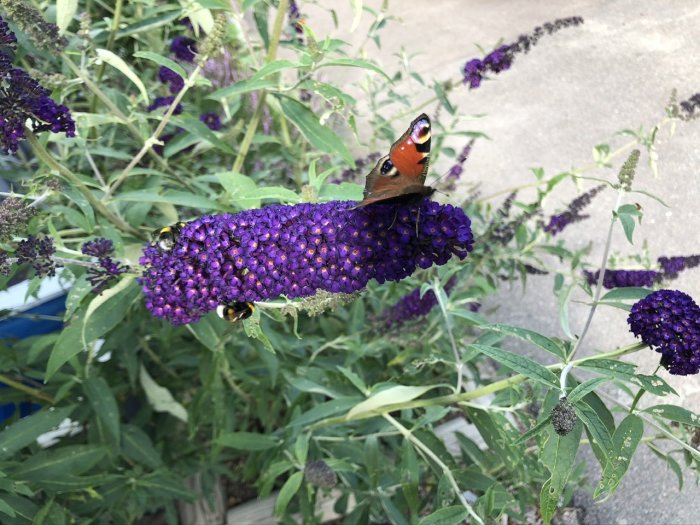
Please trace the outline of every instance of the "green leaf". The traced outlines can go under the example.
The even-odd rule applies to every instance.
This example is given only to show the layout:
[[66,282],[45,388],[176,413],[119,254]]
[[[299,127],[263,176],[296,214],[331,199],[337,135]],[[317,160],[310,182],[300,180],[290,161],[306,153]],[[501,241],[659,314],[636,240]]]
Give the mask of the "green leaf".
[[182,79],[186,79],[188,76],[186,72],[182,66],[176,62],[159,54],[148,51],[138,51],[132,55],[137,58],[143,58],[151,61],[161,66],[167,67],[179,75]]
[[56,0],[56,23],[61,33],[64,33],[73,19],[78,9],[78,0]]
[[81,334],[83,345],[85,346],[106,334],[124,320],[128,311],[141,293],[140,288],[132,275],[121,279],[115,286],[106,290],[91,301],[86,310]]
[[125,192],[114,196],[115,201],[139,202],[160,203],[168,203],[193,208],[200,210],[214,210],[225,211],[224,207],[212,200],[201,195],[196,195],[191,193],[178,191],[169,191],[165,194],[159,194],[151,190],[137,190],[135,191]]
[[614,434],[612,439],[613,443],[612,452],[605,467],[602,478],[593,495],[594,499],[602,498],[604,500],[611,496],[619,484],[622,478],[628,469],[632,458],[642,438],[644,427],[642,420],[638,416],[630,414],[619,425]]
[[96,415],[104,424],[107,430],[114,440],[117,446],[119,446],[120,438],[120,430],[119,411],[114,394],[107,382],[104,378],[92,376],[86,379],[83,383],[83,389]]
[[16,514],[12,507],[4,501],[4,500],[0,498],[0,512],[1,512],[7,515],[12,518],[13,518],[17,515]]
[[463,522],[469,514],[468,510],[465,507],[461,506],[452,506],[440,509],[423,518],[419,521],[419,525],[457,525]]
[[594,390],[599,386],[604,383],[611,379],[604,377],[602,378],[595,378],[586,381],[580,384],[570,391],[567,396],[567,400],[572,404],[574,404],[585,397],[586,395]]
[[283,515],[289,503],[300,487],[303,479],[303,472],[297,472],[290,476],[282,487],[275,502],[275,516],[280,517]]
[[629,380],[629,382],[637,385],[651,393],[658,396],[664,396],[670,394],[678,395],[677,393],[664,379],[657,375],[649,376],[641,374],[634,374]]
[[380,411],[384,407],[398,403],[410,401],[420,396],[436,386],[425,386],[423,387],[398,385],[387,388],[376,393],[365,400],[359,403],[348,412],[346,417],[349,420],[367,413]]
[[696,427],[700,427],[700,416],[686,409],[679,406],[664,404],[660,405],[656,405],[645,409],[642,412],[646,412],[654,416],[684,424]]
[[332,130],[321,124],[317,116],[308,108],[296,100],[283,96],[278,97],[283,112],[288,119],[295,125],[306,139],[316,148],[325,152],[338,154],[350,165],[354,167],[354,160],[346,145]]
[[467,348],[473,348],[511,369],[526,376],[531,379],[551,388],[559,388],[559,382],[557,376],[548,369],[530,358],[512,353],[495,347],[476,344],[471,344]]
[[143,364],[140,369],[140,382],[143,389],[149,402],[155,411],[169,413],[175,417],[186,423],[188,419],[188,415],[186,409],[178,402],[174,398],[168,389],[157,384],[148,373]]
[[323,184],[319,192],[319,199],[324,202],[335,200],[361,200],[363,193],[363,186],[355,183],[344,182],[339,184]]
[[159,452],[155,448],[149,436],[140,428],[134,425],[127,424],[121,427],[122,437],[122,453],[130,459],[154,469],[162,465],[162,459]]
[[181,8],[173,6],[173,11],[144,19],[141,20],[118,31],[116,37],[117,39],[133,35],[139,33],[152,33],[153,30],[164,25],[168,24],[179,17],[181,13]]
[[606,293],[599,301],[619,301],[630,300],[637,301],[644,298],[654,291],[650,289],[634,287],[623,287],[614,289]]
[[653,453],[668,464],[669,468],[673,471],[677,478],[679,487],[678,488],[679,492],[683,490],[684,480],[683,476],[683,472],[679,464],[671,455],[666,453],[658,448],[652,443],[647,442],[646,444]]
[[589,431],[593,439],[608,459],[612,449],[612,439],[606,426],[594,409],[584,401],[579,401],[574,407],[577,415]]
[[623,205],[618,209],[616,214],[622,225],[625,235],[630,243],[633,244],[633,235],[635,224],[634,216],[639,216],[640,214],[638,210],[632,205]]
[[540,421],[532,428],[523,434],[518,440],[514,442],[514,445],[519,445],[524,443],[533,438],[544,430],[551,421],[551,416],[548,416]]
[[353,19],[350,27],[349,32],[351,33],[355,31],[359,25],[362,16],[363,8],[363,0],[352,0]]
[[384,72],[384,70],[374,63],[370,61],[361,59],[351,58],[335,58],[317,65],[318,69],[331,66],[354,67],[370,70],[379,74],[391,83],[394,81]]
[[79,307],[84,298],[90,293],[93,287],[94,286],[87,281],[87,276],[85,273],[75,281],[72,286],[66,297],[66,311],[64,315],[64,320],[69,320],[71,317]]
[[280,440],[270,435],[247,432],[231,432],[223,434],[216,439],[216,443],[221,446],[233,448],[240,450],[255,451],[265,450],[279,446]]
[[543,447],[540,458],[552,475],[543,486],[540,495],[540,509],[545,525],[549,525],[559,502],[573,467],[578,449],[580,444],[583,427],[579,420],[571,432],[565,436],[558,435],[553,429],[549,428],[549,437]]
[[264,89],[272,89],[277,88],[279,84],[279,80],[266,78],[271,75],[287,69],[297,68],[301,66],[288,60],[275,60],[265,65],[249,79],[238,81],[233,84],[215,91],[206,98],[217,100],[253,91]]
[[188,330],[206,347],[213,352],[217,351],[219,344],[221,344],[221,337],[208,317],[201,318],[201,320],[194,324],[190,324],[186,325]]
[[71,321],[69,325],[62,330],[60,335],[54,346],[47,363],[47,368],[44,379],[46,382],[65,363],[70,359],[84,350],[82,339],[84,312],[80,312],[78,316]]
[[482,324],[480,328],[503,334],[509,335],[517,338],[536,346],[552,354],[561,359],[566,357],[565,352],[562,347],[552,340],[534,331],[518,327],[502,324]]
[[45,480],[53,478],[60,478],[66,475],[76,476],[85,472],[108,454],[107,446],[97,445],[69,445],[60,447],[53,450],[48,450],[37,453],[26,460],[13,472],[13,477],[19,480],[26,481]]
[[95,51],[97,58],[110,65],[118,70],[136,85],[140,92],[145,104],[149,104],[149,98],[147,89],[139,77],[121,57],[106,49],[97,48]]
[[[226,153],[232,155],[235,153],[232,147],[221,139],[205,124],[197,118],[189,117],[176,117],[172,119],[172,124],[181,127],[195,137],[210,144]],[[174,154],[168,151],[167,145],[164,151],[166,158]]]
[[58,408],[45,408],[29,416],[25,417],[5,428],[0,434],[0,458],[9,457],[24,447],[34,442],[38,436],[53,429],[73,412],[74,406],[69,406]]

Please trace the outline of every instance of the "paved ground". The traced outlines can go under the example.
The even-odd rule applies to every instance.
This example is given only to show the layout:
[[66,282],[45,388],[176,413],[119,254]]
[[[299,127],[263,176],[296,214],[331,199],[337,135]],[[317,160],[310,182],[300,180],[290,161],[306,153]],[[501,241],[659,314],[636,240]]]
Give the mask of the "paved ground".
[[[484,118],[467,125],[488,134],[494,140],[478,142],[466,166],[465,177],[482,182],[484,194],[532,180],[528,167],[543,166],[549,174],[590,163],[592,146],[609,141],[615,148],[629,139],[612,136],[623,127],[649,126],[661,120],[672,89],[677,88],[680,100],[700,91],[700,4],[695,0],[660,2],[645,0],[538,2],[523,0],[434,0],[430,2],[392,2],[391,10],[403,19],[390,23],[382,35],[382,50],[367,46],[372,56],[379,57],[394,72],[397,59],[392,55],[404,48],[408,54],[419,53],[411,60],[415,70],[425,76],[443,80],[457,78],[465,59],[480,56],[475,43],[489,49],[502,38],[508,41],[548,20],[575,15],[584,16],[585,24],[542,39],[529,56],[519,56],[512,70],[477,90],[457,89],[454,98],[466,120],[469,115],[485,114]],[[679,127],[671,140],[666,132],[659,138],[659,180],[655,180],[646,166],[638,171],[638,183],[668,202],[670,210],[643,196],[636,199],[645,209],[644,227],[637,232],[636,242],[647,242],[650,256],[700,254],[700,215],[695,208],[700,196],[700,120]],[[645,449],[613,498],[603,504],[594,504],[583,494],[576,499],[588,508],[587,524],[700,524],[700,491],[690,477],[683,492],[679,494],[674,475]],[[560,334],[549,276],[535,279],[523,297],[519,287],[500,295],[497,318],[552,334]],[[569,228],[568,239],[581,246],[593,241],[591,261],[599,260],[613,197],[604,195],[595,201],[595,218]],[[585,351],[593,352],[629,342],[623,312],[600,311],[596,318]],[[686,407],[700,411],[700,381],[698,377],[670,379]],[[674,286],[700,299],[700,270],[694,270],[676,281]],[[323,36],[322,25],[332,26],[330,17],[311,5],[302,5],[318,34]],[[343,39],[351,19],[347,1],[329,4],[338,10]],[[431,93],[408,81],[399,89],[415,94],[414,100],[428,99]],[[634,253],[621,235],[616,235],[613,249],[624,255]],[[649,374],[659,361],[650,353],[642,356],[641,367]],[[572,310],[573,329],[581,331],[584,308]],[[355,45],[366,38],[366,25],[361,25],[350,40]],[[551,212],[567,201],[564,195],[561,201],[547,203]],[[594,484],[598,469],[591,461],[590,473]],[[390,116],[401,110],[389,108],[383,113]],[[570,184],[568,197],[576,196],[576,189]],[[364,3],[377,7],[377,1]]]

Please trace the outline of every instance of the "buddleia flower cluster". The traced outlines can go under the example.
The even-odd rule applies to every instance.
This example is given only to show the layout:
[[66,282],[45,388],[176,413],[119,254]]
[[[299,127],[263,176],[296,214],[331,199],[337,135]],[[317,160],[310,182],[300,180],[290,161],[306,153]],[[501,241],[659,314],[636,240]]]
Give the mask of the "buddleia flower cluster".
[[113,244],[111,240],[101,238],[84,243],[81,248],[82,254],[98,258],[98,267],[90,267],[87,272],[87,280],[93,287],[92,291],[96,294],[101,294],[116,277],[128,271],[129,267],[114,260],[111,256],[114,250]]
[[589,205],[592,200],[598,193],[602,191],[605,186],[601,185],[588,191],[571,201],[564,212],[551,216],[547,224],[544,228],[545,232],[549,233],[553,236],[563,231],[569,225],[584,220],[590,216],[581,214],[582,210]]
[[56,271],[56,264],[52,257],[55,253],[55,248],[52,237],[43,237],[29,236],[28,238],[19,242],[14,253],[15,258],[13,262],[19,265],[27,263],[33,267],[37,276],[54,276]]
[[139,263],[146,268],[141,279],[147,308],[156,316],[178,325],[193,322],[219,305],[239,301],[262,301],[283,295],[292,298],[312,296],[319,289],[334,293],[351,293],[363,289],[372,278],[380,282],[397,281],[411,275],[416,269],[445,264],[454,256],[463,259],[473,247],[471,222],[461,209],[424,199],[418,202],[395,204],[375,204],[360,208],[352,201],[335,201],[319,204],[277,205],[237,213],[204,216],[183,225],[172,249],[164,250],[155,243],[146,247]]
[[445,189],[454,189],[457,181],[461,176],[463,172],[463,166],[471,153],[475,140],[472,138],[464,147],[457,158],[456,162],[450,168],[445,179]]
[[31,122],[32,129],[35,133],[50,131],[54,133],[65,132],[68,137],[75,137],[75,124],[67,107],[58,104],[49,97],[49,92],[23,70],[11,65],[16,47],[16,39],[5,21],[0,16],[0,151],[7,153],[16,153],[19,143],[25,136],[24,128],[27,121]]
[[[407,322],[427,315],[438,303],[437,297],[433,290],[429,290],[421,296],[421,288],[417,288],[408,294],[402,297],[381,316],[381,320],[386,328],[398,327]],[[450,292],[458,280],[454,276],[444,285],[444,290],[446,294]]]
[[661,353],[661,365],[674,375],[690,375],[700,372],[700,308],[690,296],[677,290],[657,290],[633,305],[627,320],[632,333],[657,352]]
[[478,88],[485,77],[489,74],[497,74],[510,68],[516,55],[520,53],[528,53],[538,42],[541,37],[547,34],[551,35],[561,29],[582,24],[584,19],[577,16],[562,19],[558,19],[553,22],[544,24],[535,28],[531,33],[521,35],[515,42],[500,46],[489,53],[482,59],[475,58],[467,61],[463,68],[463,82],[473,89]]
[[[657,259],[659,270],[642,270],[606,269],[603,281],[603,286],[608,289],[627,287],[650,287],[662,281],[671,280],[676,279],[682,271],[700,266],[700,255],[693,255],[689,256],[662,256]],[[584,275],[588,284],[592,286],[596,284],[600,275],[600,271],[593,272],[585,270]]]

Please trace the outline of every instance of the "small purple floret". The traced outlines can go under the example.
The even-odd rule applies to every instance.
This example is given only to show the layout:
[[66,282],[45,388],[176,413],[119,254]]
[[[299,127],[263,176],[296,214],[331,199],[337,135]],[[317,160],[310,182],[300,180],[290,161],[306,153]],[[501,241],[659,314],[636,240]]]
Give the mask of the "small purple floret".
[[454,254],[462,260],[474,246],[470,220],[461,209],[425,200],[417,203],[403,204],[376,204],[361,208],[354,202],[331,202],[319,204],[277,205],[231,214],[204,216],[188,223],[183,227],[172,251],[163,251],[156,245],[146,246],[140,262],[146,269],[141,279],[147,307],[155,316],[167,319],[174,324],[191,323],[221,304],[237,301],[260,301],[275,298],[283,294],[290,298],[312,296],[319,289],[334,293],[350,293],[363,289],[371,278],[380,282],[397,281],[412,274],[416,269],[445,264]]
[[197,52],[196,43],[193,39],[185,36],[178,36],[173,39],[170,46],[170,50],[178,60],[189,63],[193,62],[195,58],[195,53]]
[[658,290],[634,304],[628,317],[628,323],[633,334],[662,355],[661,363],[671,374],[678,375],[697,374],[700,370],[700,308],[690,296],[677,290]]
[[213,131],[219,131],[222,127],[221,120],[218,114],[214,112],[208,112],[200,115],[200,121],[202,122]]

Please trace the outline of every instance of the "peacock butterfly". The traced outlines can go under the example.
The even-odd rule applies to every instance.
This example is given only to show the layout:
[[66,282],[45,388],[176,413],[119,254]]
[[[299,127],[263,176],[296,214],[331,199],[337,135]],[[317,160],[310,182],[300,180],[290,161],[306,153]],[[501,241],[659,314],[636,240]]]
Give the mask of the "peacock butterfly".
[[391,147],[389,155],[381,158],[367,177],[362,201],[357,205],[361,208],[370,204],[408,197],[423,196],[431,196],[435,190],[429,186],[424,186],[428,170],[431,141],[431,126],[429,117],[424,113],[413,120],[407,130]]

